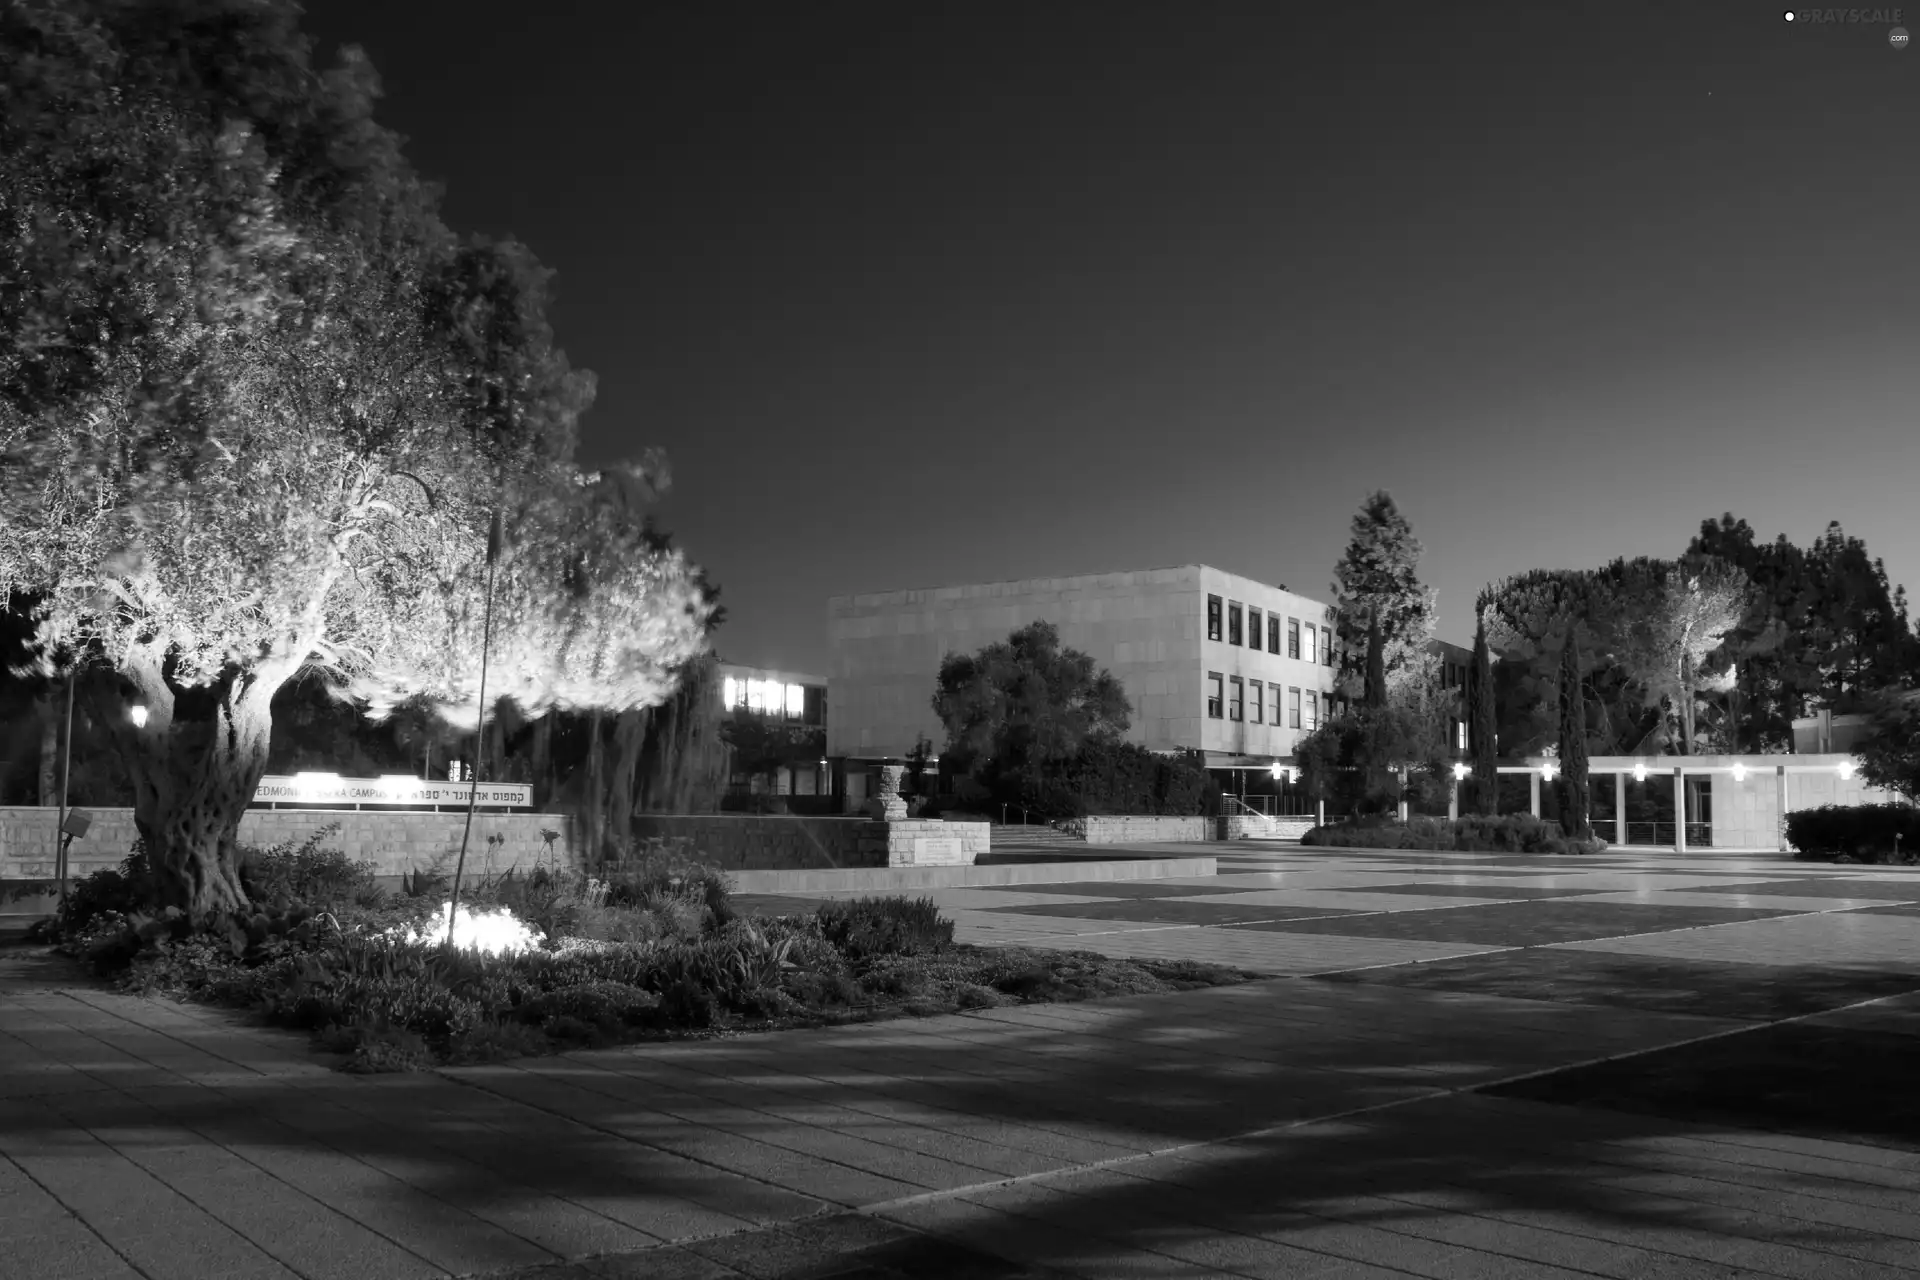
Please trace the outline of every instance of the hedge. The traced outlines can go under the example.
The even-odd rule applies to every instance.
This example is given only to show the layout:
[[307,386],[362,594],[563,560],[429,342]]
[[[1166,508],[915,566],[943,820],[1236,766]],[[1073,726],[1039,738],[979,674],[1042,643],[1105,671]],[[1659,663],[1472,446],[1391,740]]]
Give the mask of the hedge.
[[1455,820],[1415,817],[1403,824],[1380,816],[1352,820],[1311,829],[1300,841],[1306,847],[1412,849],[1515,853],[1595,853],[1607,847],[1605,841],[1597,839],[1584,843],[1566,836],[1558,822],[1523,814],[1497,816],[1467,815]]
[[1894,860],[1896,833],[1899,838],[1900,861],[1911,863],[1920,852],[1920,810],[1900,802],[1874,805],[1843,806],[1829,805],[1790,813],[1786,820],[1787,837],[1799,860],[1845,860],[1867,863],[1884,863]]

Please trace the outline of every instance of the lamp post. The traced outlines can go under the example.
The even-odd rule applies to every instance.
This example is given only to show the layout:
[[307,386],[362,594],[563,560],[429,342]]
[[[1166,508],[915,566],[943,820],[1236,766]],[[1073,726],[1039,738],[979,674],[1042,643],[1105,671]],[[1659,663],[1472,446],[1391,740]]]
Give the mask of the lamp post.
[[[491,607],[496,567],[502,535],[501,512],[496,508],[491,516],[487,546],[487,575],[483,622],[483,640],[479,685],[476,740],[476,764],[478,763],[484,736],[486,679],[491,629]],[[471,780],[465,825],[450,896],[446,945],[450,951],[454,945],[454,930],[465,862],[476,808],[479,772],[477,768],[470,771]]]

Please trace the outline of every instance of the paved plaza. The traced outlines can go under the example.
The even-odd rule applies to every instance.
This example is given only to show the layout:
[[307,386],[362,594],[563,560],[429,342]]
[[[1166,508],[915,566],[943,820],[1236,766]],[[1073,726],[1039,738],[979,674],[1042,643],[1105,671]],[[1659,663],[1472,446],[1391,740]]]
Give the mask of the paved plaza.
[[[405,1077],[347,1078],[293,1037],[218,1011],[110,994],[37,949],[0,952],[0,1273],[49,1278],[382,1277],[934,1278],[1106,1277],[1920,1277],[1920,1115],[1912,1082],[1920,1020],[1920,872],[1707,855],[1533,857],[1246,847],[1222,852],[1217,877],[934,890],[962,941],[1219,961],[1274,976],[1241,987],[589,1052]],[[808,909],[828,894],[747,900],[762,907]]]

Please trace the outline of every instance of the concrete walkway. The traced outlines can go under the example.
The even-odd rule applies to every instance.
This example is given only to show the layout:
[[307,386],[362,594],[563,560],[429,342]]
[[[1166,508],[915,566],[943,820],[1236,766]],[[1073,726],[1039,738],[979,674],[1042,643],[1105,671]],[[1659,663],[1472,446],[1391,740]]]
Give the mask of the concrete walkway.
[[[40,1277],[763,1277],[1557,1277],[1920,1276],[1920,1127],[1906,1098],[1920,1002],[1920,874],[1799,864],[1443,858],[1250,850],[1211,883],[1057,888],[1048,901],[1089,909],[1059,917],[1020,902],[958,906],[965,934],[988,936],[976,916],[1034,922],[1018,940],[1139,948],[1154,933],[1156,953],[1265,955],[1282,976],[1236,988],[607,1051],[399,1078],[345,1078],[293,1037],[217,1012],[101,992],[40,951],[0,951],[0,1235],[10,1247],[0,1274]],[[1743,1063],[1820,1071],[1829,1057],[1850,1074],[1808,1094],[1845,1102],[1844,1115],[1788,1106],[1740,1082]],[[1715,1117],[1697,1114],[1711,1090],[1659,1089],[1700,1070],[1723,1082]],[[1154,922],[1185,903],[1241,915]],[[1116,928],[1075,934],[1107,909]]]

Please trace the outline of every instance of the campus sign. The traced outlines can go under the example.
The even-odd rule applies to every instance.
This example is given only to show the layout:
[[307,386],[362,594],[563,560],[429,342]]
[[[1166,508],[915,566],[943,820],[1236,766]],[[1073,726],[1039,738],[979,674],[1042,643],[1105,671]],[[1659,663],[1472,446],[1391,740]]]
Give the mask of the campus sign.
[[427,806],[468,804],[471,797],[479,806],[532,808],[530,784],[484,783],[426,780],[410,776],[389,776],[373,779],[344,778],[331,773],[303,773],[290,776],[263,776],[254,796],[255,804],[292,803],[373,804]]

